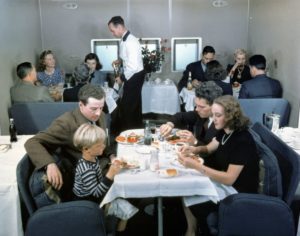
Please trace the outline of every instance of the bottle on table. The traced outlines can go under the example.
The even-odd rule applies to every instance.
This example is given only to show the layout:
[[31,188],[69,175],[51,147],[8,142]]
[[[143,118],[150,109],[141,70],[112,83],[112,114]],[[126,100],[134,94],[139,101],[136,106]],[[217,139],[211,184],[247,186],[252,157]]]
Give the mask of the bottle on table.
[[149,120],[146,120],[146,122],[144,132],[144,144],[147,145],[151,145],[152,137],[150,126]]
[[189,72],[188,80],[187,84],[187,88],[188,90],[192,90],[193,86],[192,83],[192,79],[191,72]]
[[17,142],[17,132],[16,127],[14,123],[14,119],[12,118],[10,118],[9,125],[10,141],[11,142]]

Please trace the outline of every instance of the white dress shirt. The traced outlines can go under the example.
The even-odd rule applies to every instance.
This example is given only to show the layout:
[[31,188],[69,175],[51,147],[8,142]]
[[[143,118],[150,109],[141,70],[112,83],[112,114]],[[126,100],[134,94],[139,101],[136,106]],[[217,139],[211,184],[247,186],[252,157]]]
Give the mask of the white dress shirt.
[[[123,62],[123,66],[125,78],[128,80],[136,73],[140,72],[144,69],[143,64],[141,49],[141,47],[139,41],[136,37],[131,34],[130,33],[125,41],[124,42],[121,38],[120,49],[120,55],[119,55]],[[125,32],[123,36],[127,33]]]

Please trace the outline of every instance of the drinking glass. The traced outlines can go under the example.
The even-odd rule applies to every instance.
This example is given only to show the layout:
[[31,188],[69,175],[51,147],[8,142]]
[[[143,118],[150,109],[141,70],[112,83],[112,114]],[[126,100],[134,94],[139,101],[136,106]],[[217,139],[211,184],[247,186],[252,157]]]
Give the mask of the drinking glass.
[[159,161],[158,154],[158,150],[151,150],[150,155],[151,153],[150,160],[150,170],[153,171],[157,171],[159,168]]

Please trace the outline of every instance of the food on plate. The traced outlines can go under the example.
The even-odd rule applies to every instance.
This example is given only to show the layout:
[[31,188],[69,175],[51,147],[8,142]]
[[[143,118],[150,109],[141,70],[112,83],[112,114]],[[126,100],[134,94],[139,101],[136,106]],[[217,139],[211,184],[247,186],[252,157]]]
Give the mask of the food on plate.
[[127,138],[127,142],[130,143],[136,143],[138,140],[138,135],[134,133],[130,133]]
[[167,141],[171,141],[180,139],[180,137],[176,135],[171,135],[167,137],[166,138]]
[[118,159],[114,159],[113,164],[117,164],[122,166],[122,168],[128,169],[135,168],[139,167],[139,162],[136,160],[126,160],[122,158],[116,158]]
[[162,170],[158,170],[158,173],[160,177],[166,178],[170,177],[174,177],[178,175],[178,173],[177,169],[160,169]]
[[117,136],[116,139],[117,142],[126,142],[126,137],[122,136]]
[[168,176],[172,177],[177,175],[178,173],[176,169],[166,169],[166,172]]

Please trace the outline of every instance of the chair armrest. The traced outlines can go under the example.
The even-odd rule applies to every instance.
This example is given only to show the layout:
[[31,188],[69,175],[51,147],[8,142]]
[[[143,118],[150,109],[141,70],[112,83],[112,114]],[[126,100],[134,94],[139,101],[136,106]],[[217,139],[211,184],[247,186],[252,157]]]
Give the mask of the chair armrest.
[[104,218],[103,213],[98,204],[90,201],[74,201],[70,202],[67,202],[56,204],[51,205],[38,209],[29,220],[26,231],[25,235],[36,236],[40,235],[47,236],[53,235],[58,236],[64,236],[68,235],[72,236],[81,235],[97,236],[106,235],[104,223]]
[[222,236],[227,235],[260,235],[264,236],[271,235],[295,235],[295,228],[292,211],[286,203],[279,198],[258,194],[251,194],[239,193],[230,196],[221,201],[218,214],[218,235]]

